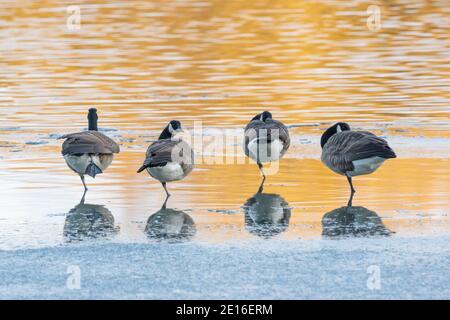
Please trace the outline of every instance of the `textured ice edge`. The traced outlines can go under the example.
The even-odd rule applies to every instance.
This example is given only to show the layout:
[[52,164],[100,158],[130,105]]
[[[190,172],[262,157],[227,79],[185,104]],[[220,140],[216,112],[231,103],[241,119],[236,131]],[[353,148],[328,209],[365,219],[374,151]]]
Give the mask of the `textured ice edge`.
[[[450,299],[450,236],[435,237],[331,240],[254,241],[216,245],[196,243],[173,244],[163,243],[135,244],[98,244],[70,245],[40,249],[0,251],[0,299],[9,299],[186,299],[365,299],[370,298],[393,299]],[[71,290],[66,287],[67,268],[74,265],[81,269],[81,290]],[[369,266],[378,266],[381,272],[381,290],[368,290],[367,283]]]

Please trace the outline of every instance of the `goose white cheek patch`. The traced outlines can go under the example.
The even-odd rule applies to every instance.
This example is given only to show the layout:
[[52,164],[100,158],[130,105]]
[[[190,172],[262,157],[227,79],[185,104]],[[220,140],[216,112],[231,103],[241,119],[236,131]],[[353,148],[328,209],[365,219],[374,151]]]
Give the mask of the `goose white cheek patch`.
[[342,132],[342,129],[340,125],[338,125],[337,128],[337,133]]

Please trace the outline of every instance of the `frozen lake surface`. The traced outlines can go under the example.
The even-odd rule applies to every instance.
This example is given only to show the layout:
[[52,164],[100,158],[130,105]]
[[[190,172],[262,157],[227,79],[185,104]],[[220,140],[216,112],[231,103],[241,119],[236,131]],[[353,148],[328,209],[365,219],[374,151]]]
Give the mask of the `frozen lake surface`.
[[[449,236],[434,237],[364,238],[333,240],[258,240],[223,244],[181,243],[107,243],[66,245],[39,249],[0,251],[0,298],[5,299],[163,299],[363,299],[375,298],[392,299],[450,299],[449,263],[450,259]],[[80,289],[71,289],[70,281],[79,267],[80,274]],[[380,288],[372,281],[379,271]]]

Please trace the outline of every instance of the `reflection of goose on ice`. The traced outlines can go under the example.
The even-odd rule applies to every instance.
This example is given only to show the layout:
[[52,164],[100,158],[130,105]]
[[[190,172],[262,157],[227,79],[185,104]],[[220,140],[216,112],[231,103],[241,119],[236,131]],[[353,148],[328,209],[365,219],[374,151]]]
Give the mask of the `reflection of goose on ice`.
[[70,210],[66,216],[63,233],[66,242],[70,242],[111,236],[117,233],[119,228],[114,226],[114,217],[108,209],[102,205],[88,204],[84,204],[84,196],[80,203]]
[[363,207],[357,206],[353,207],[343,207],[335,209],[325,214],[322,220],[322,226],[323,228],[322,235],[329,238],[350,237],[359,237],[382,236],[390,236],[393,232],[386,228],[381,219],[376,213]]
[[171,242],[189,241],[196,233],[196,228],[194,220],[189,215],[182,211],[166,208],[167,198],[160,210],[153,214],[149,217],[146,225],[145,232],[149,238],[161,240],[168,240]]
[[243,206],[243,208],[245,215],[245,221],[246,229],[251,233],[264,238],[269,238],[287,230],[291,213],[291,209],[286,200],[277,194],[263,193],[264,179],[257,193],[253,197],[249,198]]

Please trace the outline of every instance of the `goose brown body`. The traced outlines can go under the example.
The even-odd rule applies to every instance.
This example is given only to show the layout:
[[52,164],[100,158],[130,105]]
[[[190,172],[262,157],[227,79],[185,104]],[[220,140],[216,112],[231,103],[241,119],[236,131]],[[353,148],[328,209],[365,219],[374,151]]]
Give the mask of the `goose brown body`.
[[384,139],[380,138],[369,132],[361,131],[343,131],[333,135],[328,141],[323,148],[321,159],[327,167],[339,174],[353,176],[372,173],[387,159],[396,157],[395,153]]
[[142,172],[145,168],[151,176],[162,182],[167,182],[180,180],[189,174],[193,169],[194,165],[193,161],[194,157],[193,151],[188,143],[180,139],[165,139],[163,140],[159,140],[150,145],[146,153],[146,158],[143,165],[138,172]]
[[103,134],[97,131],[97,109],[91,108],[88,115],[89,125],[89,130],[87,131],[64,135],[59,139],[65,139],[62,145],[62,154],[69,168],[79,174],[86,191],[87,189],[84,179],[86,174],[94,178],[98,174],[103,173],[109,166],[112,162],[115,153],[120,153],[120,146],[110,138]]
[[272,118],[272,114],[268,111],[264,111],[264,112],[255,116],[247,125],[244,131],[244,150],[245,154],[256,162],[259,168],[261,174],[265,180],[265,176],[263,168],[263,163],[273,162],[281,159],[290,147],[290,138],[288,129],[283,123]]
[[351,131],[350,127],[347,123],[339,122],[329,128],[322,134],[321,141],[322,152],[321,159],[324,164],[333,171],[338,174],[346,176],[350,186],[351,194],[347,206],[351,207],[354,194],[356,192],[353,186],[352,177],[372,173],[380,167],[386,159],[396,158],[395,152],[391,149],[386,140],[366,131]]
[[[289,148],[290,146],[290,136],[287,127],[279,121],[272,119],[267,119],[263,121],[256,119],[248,123],[245,129],[245,154],[258,162],[268,162],[277,160],[283,157]],[[263,142],[272,143],[276,143],[275,139],[281,141],[280,147],[277,153],[272,155],[266,159],[262,159],[258,157],[258,153],[251,150],[251,142],[259,143]],[[273,149],[269,147],[268,150]]]
[[158,140],[154,142],[148,147],[143,165],[138,169],[138,173],[146,170],[154,178],[161,182],[168,198],[170,195],[165,184],[168,182],[180,180],[186,177],[194,168],[194,153],[189,144],[183,140],[176,137],[177,133],[182,131],[181,125],[180,121],[172,120],[164,129],[160,135]]

